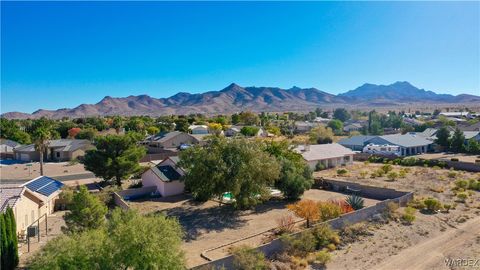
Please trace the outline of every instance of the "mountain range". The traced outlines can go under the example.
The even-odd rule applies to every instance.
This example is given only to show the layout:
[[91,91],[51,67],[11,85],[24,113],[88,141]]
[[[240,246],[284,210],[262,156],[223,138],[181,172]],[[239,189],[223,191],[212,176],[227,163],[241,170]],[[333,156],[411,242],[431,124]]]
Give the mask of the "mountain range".
[[415,87],[407,82],[397,82],[389,85],[365,84],[357,88],[338,95],[334,95],[314,88],[305,88],[293,87],[289,89],[283,89],[275,87],[242,87],[234,83],[219,91],[212,91],[196,94],[181,92],[167,98],[156,98],[146,95],[132,96],[117,98],[107,96],[95,104],[83,104],[71,109],[46,110],[40,109],[31,114],[18,112],[7,112],[0,116],[12,119],[21,119],[45,117],[58,119],[64,117],[77,118],[89,116],[122,115],[126,116],[141,115],[157,116],[162,115],[199,113],[208,114],[224,114],[250,110],[258,112],[263,111],[307,111],[319,107],[334,107],[338,106],[351,107],[384,107],[414,104],[453,104],[480,103],[480,96],[463,94],[455,96],[447,94],[440,94]]

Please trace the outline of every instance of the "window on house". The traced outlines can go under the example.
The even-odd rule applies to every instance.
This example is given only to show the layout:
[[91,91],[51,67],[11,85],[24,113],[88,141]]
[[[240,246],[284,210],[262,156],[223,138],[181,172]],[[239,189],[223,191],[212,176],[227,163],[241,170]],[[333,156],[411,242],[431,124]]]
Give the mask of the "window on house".
[[56,157],[59,158],[60,158],[60,152],[56,152]]

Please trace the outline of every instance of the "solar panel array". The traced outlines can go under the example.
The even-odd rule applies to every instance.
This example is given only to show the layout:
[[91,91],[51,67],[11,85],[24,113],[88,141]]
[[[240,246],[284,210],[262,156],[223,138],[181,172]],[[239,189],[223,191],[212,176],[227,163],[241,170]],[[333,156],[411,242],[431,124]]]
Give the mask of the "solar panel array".
[[27,184],[26,187],[31,190],[39,193],[48,197],[49,196],[60,189],[64,186],[64,184],[58,181],[48,177],[44,176],[41,177]]
[[181,175],[172,167],[168,165],[163,165],[165,166],[158,166],[158,168],[167,178],[167,179],[171,181],[180,179]]

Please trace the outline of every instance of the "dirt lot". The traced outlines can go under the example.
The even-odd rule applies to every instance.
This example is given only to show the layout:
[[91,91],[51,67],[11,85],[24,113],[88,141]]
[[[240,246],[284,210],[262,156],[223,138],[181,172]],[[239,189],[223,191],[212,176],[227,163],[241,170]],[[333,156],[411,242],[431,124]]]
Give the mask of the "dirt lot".
[[425,154],[419,155],[416,157],[429,160],[432,159],[444,159],[449,160],[452,158],[458,158],[458,160],[462,162],[475,163],[475,160],[479,160],[480,158],[476,155],[459,154],[439,153],[433,153],[429,154]]
[[[411,167],[405,178],[400,178],[392,182],[385,177],[370,178],[370,173],[379,168],[382,164],[372,164],[356,163],[351,166],[347,166],[348,176],[341,177],[350,181],[379,186],[414,191],[416,197],[434,196],[444,203],[456,204],[456,209],[434,214],[426,214],[417,212],[415,222],[411,225],[405,225],[400,222],[392,221],[388,224],[369,223],[369,231],[372,235],[362,237],[347,247],[334,252],[334,260],[327,265],[327,269],[480,269],[480,261],[475,268],[446,266],[445,259],[480,259],[480,192],[470,192],[471,194],[465,203],[457,202],[451,189],[456,179],[479,179],[480,174],[456,171],[454,178],[452,172],[448,170],[418,167]],[[336,168],[315,173],[316,176],[325,176],[339,178],[336,174]],[[367,171],[368,175],[364,178],[360,175],[360,171]],[[394,165],[394,171],[398,171],[402,167]],[[403,212],[400,208],[398,212]]]
[[[191,202],[187,196],[180,196],[166,201],[164,199],[158,199],[155,201],[138,201],[130,203],[131,207],[138,210],[143,213],[148,213],[160,211],[165,213],[170,216],[178,217],[179,221],[182,225],[186,233],[185,240],[183,247],[186,253],[187,263],[189,267],[201,264],[207,261],[200,257],[201,252],[207,249],[230,243],[239,239],[272,229],[277,227],[277,219],[285,215],[290,214],[286,207],[287,202],[283,201],[270,201],[258,206],[254,210],[242,211],[235,211],[228,205],[219,206],[217,202],[209,201],[203,204],[196,204]],[[344,194],[321,190],[312,189],[305,193],[304,198],[320,201],[345,198]],[[236,244],[247,244],[251,246],[255,246],[263,243],[269,235],[261,235]],[[220,258],[228,254],[230,246],[207,253],[213,259]],[[365,201],[366,206],[375,204],[378,201],[367,199]]]

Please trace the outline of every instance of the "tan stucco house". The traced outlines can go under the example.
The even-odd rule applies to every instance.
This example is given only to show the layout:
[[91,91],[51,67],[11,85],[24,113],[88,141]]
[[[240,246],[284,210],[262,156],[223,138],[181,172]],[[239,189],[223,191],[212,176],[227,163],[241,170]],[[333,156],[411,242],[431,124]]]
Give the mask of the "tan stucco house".
[[311,169],[315,168],[316,164],[320,162],[322,164],[327,168],[336,167],[336,166],[353,164],[353,158],[354,152],[351,150],[339,144],[335,143],[329,144],[303,145],[301,145],[294,149],[296,152],[300,153],[305,160],[308,164]]
[[[86,151],[93,148],[93,145],[88,140],[66,139],[59,139],[57,140],[50,140],[48,141],[46,150],[44,154],[44,161],[68,161],[76,159],[80,157],[84,156]],[[17,147],[12,151],[14,151],[15,159],[25,161],[40,161],[40,155],[38,151],[36,151],[34,144],[24,145],[24,146]]]

